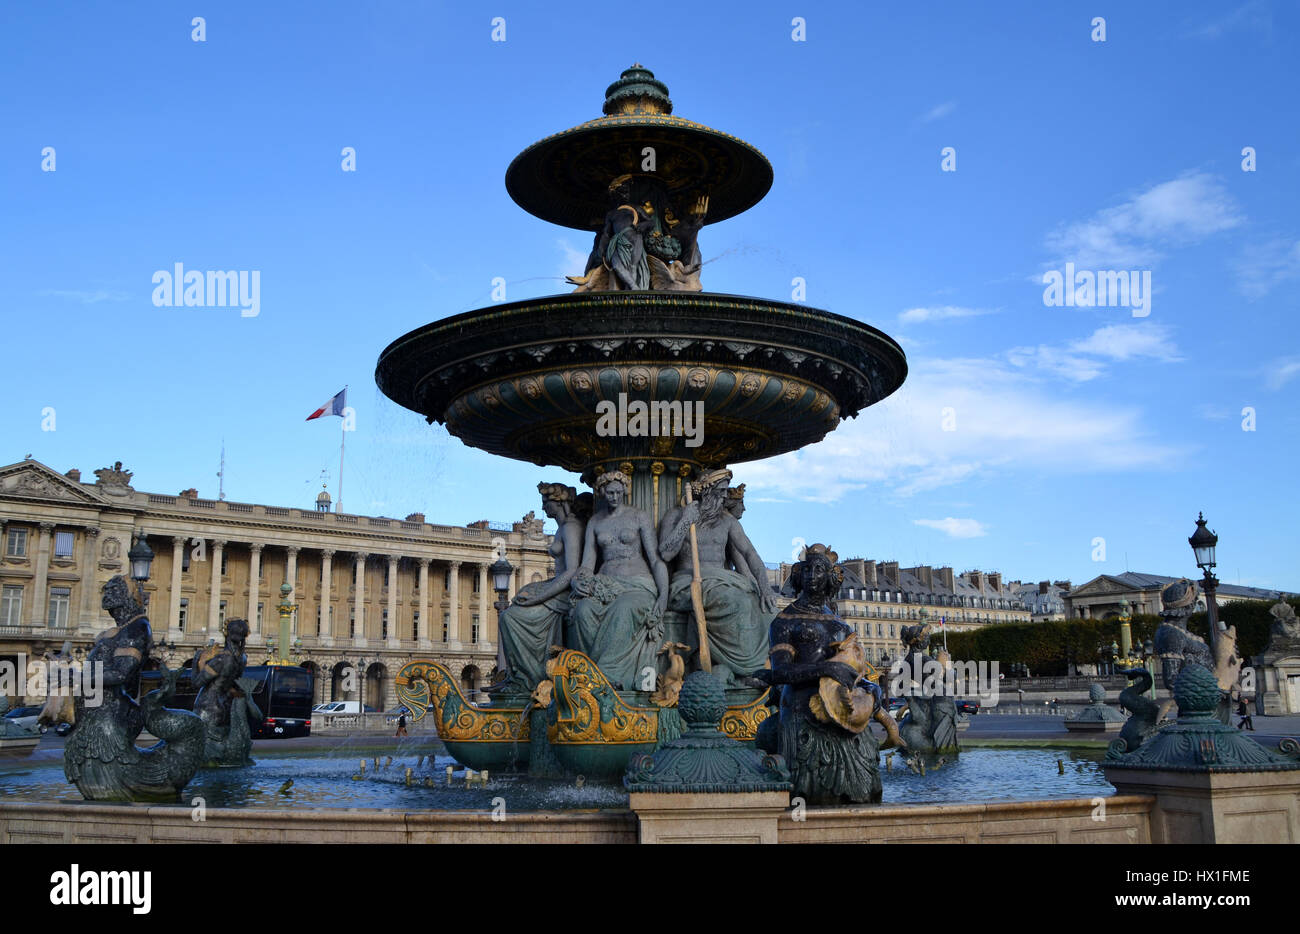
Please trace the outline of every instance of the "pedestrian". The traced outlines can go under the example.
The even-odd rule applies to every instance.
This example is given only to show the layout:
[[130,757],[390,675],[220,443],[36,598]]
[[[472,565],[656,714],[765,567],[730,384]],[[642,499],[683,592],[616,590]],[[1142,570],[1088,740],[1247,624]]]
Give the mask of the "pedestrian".
[[1242,718],[1237,727],[1240,731],[1244,725],[1247,730],[1254,731],[1253,720],[1250,710],[1249,703],[1244,696],[1239,699],[1237,710],[1237,714]]
[[406,716],[404,711],[399,714],[397,730],[395,736],[396,737],[403,737],[408,736],[406,725]]

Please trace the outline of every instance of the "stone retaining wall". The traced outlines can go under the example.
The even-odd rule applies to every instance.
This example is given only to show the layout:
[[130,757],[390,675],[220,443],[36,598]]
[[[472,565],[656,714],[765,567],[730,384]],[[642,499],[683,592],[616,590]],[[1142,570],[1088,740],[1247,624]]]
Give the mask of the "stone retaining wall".
[[[204,821],[194,821],[188,808],[141,805],[49,804],[0,803],[0,844],[30,843],[637,843],[639,820],[632,811],[542,812],[512,814],[497,822],[487,812],[407,812],[392,810],[276,810],[208,809]],[[788,810],[778,816],[779,843],[876,842],[1056,843],[1075,842],[1149,843],[1153,797],[1144,795],[1106,797],[1104,819],[1096,820],[1091,799],[952,805],[931,805],[808,809],[798,821]]]
[[780,843],[1151,843],[1150,820],[1155,798],[1146,794],[1104,797],[1104,811],[1099,812],[1092,799],[1079,799],[943,805],[855,807],[808,809],[798,821],[793,811],[782,813],[778,829]]
[[528,843],[637,843],[638,820],[630,811],[517,813],[495,822],[488,812],[419,812],[331,809],[297,810],[207,809],[204,820],[195,822],[189,808],[144,805],[42,804],[0,803],[0,843]]

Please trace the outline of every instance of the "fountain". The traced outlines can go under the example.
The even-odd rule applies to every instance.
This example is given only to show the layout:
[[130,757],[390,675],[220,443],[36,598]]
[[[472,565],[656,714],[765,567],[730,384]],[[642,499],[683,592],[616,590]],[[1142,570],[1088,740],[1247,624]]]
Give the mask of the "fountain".
[[800,449],[899,388],[907,373],[904,353],[889,336],[859,321],[794,303],[703,291],[698,234],[704,227],[753,208],[771,186],[772,170],[764,155],[743,140],[674,115],[667,87],[636,64],[607,88],[603,116],[551,136],[524,150],[506,171],[506,189],[521,207],[546,221],[595,233],[591,255],[569,294],[505,303],[436,321],[395,340],[379,357],[375,381],[389,397],[479,450],[577,473],[596,493],[597,509],[587,517],[563,484],[541,484],[546,511],[559,522],[556,578],[523,590],[502,617],[503,666],[512,672],[486,705],[475,705],[437,663],[417,659],[398,674],[399,697],[420,716],[430,710],[451,753],[472,768],[523,767],[535,755],[553,756],[567,773],[620,776],[633,755],[647,753],[682,733],[671,685],[675,657],[685,673],[705,669],[719,678],[728,703],[721,729],[732,738],[751,743],[768,711],[766,686],[750,676],[768,660],[767,628],[776,612],[762,563],[729,510],[731,465]]

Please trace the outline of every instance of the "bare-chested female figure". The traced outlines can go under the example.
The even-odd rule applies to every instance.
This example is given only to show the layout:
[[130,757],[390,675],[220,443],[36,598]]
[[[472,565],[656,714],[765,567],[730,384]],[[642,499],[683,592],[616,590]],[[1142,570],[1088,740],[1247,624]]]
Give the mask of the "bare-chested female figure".
[[605,504],[587,524],[582,564],[571,583],[574,604],[569,617],[566,644],[588,654],[615,686],[627,690],[653,690],[657,668],[656,654],[663,631],[662,617],[668,600],[668,570],[659,556],[654,523],[648,514],[626,503],[630,481],[621,471],[603,473],[595,483],[596,496]]

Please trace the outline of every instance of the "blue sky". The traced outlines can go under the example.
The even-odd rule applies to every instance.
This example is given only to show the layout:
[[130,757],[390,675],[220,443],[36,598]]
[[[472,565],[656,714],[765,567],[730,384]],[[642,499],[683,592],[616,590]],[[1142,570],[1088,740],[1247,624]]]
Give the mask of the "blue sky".
[[[509,521],[536,507],[536,482],[574,477],[474,452],[381,396],[372,379],[377,354],[395,337],[429,321],[491,303],[491,279],[504,277],[511,300],[565,291],[561,275],[579,271],[590,237],[527,216],[504,193],[503,174],[512,156],[539,138],[598,115],[605,86],[638,60],[669,85],[677,113],[745,138],[769,155],[777,180],[763,203],[701,236],[706,289],[788,300],[793,276],[806,279],[808,304],[873,323],[903,343],[911,369],[903,390],[800,453],[735,468],[750,492],[746,526],[766,561],[788,560],[794,538],[828,541],[843,555],[1002,570],[1009,578],[1085,580],[1104,572],[1196,573],[1186,541],[1200,509],[1219,533],[1222,580],[1300,590],[1296,558],[1300,275],[1300,125],[1295,116],[1300,8],[1286,2],[934,5],[796,3],[657,3],[654,23],[605,21],[589,3],[402,3],[5,4],[0,11],[0,183],[4,463],[31,455],[63,471],[125,461],[141,490],[213,494],[224,437],[227,499],[304,506],[338,469],[339,420],[303,421],[345,383],[357,415],[343,485],[347,511],[397,516],[423,509],[434,522]],[[261,309],[154,307],[152,275],[179,262],[189,269],[259,270]],[[1074,267],[1151,273],[1150,315],[1134,318],[1129,308],[1045,306],[1043,272]],[[491,17],[506,18],[506,42],[491,41]],[[340,171],[344,146],[356,148],[357,172]],[[206,42],[192,42],[192,16],[206,17]],[[940,171],[943,147],[956,149],[956,172]],[[806,42],[791,41],[793,17],[806,19]],[[1094,16],[1106,17],[1106,42],[1092,41]],[[1257,171],[1241,170],[1245,146],[1256,150]],[[55,172],[41,171],[44,147],[55,148]]]

